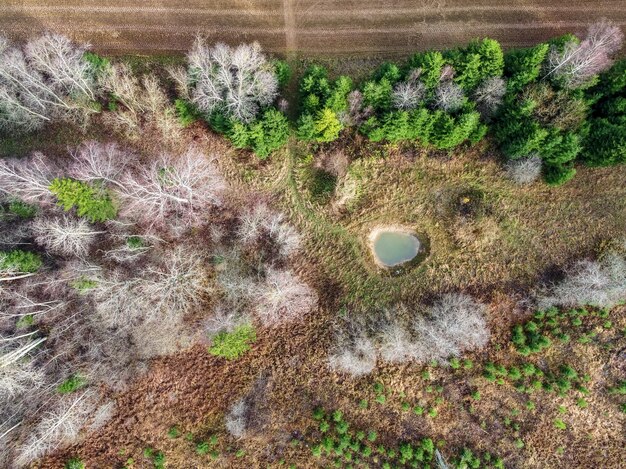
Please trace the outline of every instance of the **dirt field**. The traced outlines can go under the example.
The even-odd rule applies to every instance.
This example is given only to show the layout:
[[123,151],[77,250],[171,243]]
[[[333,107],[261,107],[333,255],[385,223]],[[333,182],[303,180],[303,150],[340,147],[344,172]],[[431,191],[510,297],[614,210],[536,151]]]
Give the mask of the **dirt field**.
[[258,39],[267,50],[280,53],[296,51],[304,55],[403,55],[414,50],[462,44],[475,37],[490,36],[500,40],[505,47],[528,45],[565,32],[582,32],[590,22],[606,16],[621,25],[626,25],[626,9],[622,0],[604,0],[589,2],[562,0],[507,0],[503,3],[492,0],[382,0],[215,0],[209,2],[202,0],[2,0],[0,7],[0,31],[17,38],[47,29],[63,32],[79,40],[90,41],[100,52],[115,53],[136,52],[155,53],[178,52],[186,50],[195,34],[201,32],[216,41],[237,42]]

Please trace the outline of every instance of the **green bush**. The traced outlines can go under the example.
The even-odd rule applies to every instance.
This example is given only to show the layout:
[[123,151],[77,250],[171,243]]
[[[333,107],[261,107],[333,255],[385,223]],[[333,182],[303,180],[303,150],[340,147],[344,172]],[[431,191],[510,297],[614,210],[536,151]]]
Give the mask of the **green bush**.
[[57,198],[57,202],[64,210],[68,211],[75,207],[78,215],[88,218],[91,222],[101,222],[115,218],[117,214],[117,210],[106,189],[102,187],[88,184],[84,182],[69,178],[55,178],[50,185],[50,190]]
[[8,208],[9,212],[16,216],[20,218],[27,219],[32,218],[36,215],[38,210],[36,206],[31,204],[26,203],[16,199],[14,199],[9,202]]
[[201,119],[202,115],[201,114],[192,103],[182,99],[176,99],[174,102],[175,111],[179,122],[183,127],[187,127],[193,123]]
[[237,359],[251,349],[250,344],[256,341],[256,333],[254,327],[249,324],[245,324],[236,327],[232,332],[221,332],[213,339],[213,343],[208,350],[210,354],[232,360]]
[[82,294],[86,293],[94,288],[98,285],[98,281],[82,276],[72,282],[71,285],[75,290]]
[[24,251],[19,249],[15,249],[10,251],[0,251],[0,272],[32,273],[33,273],[39,270],[43,264],[41,257],[37,254],[29,251]]
[[111,65],[110,61],[106,58],[89,51],[83,54],[83,59],[90,64],[92,73],[94,78],[97,79],[101,77],[110,67]]
[[68,378],[62,383],[57,387],[57,392],[61,394],[68,394],[76,391],[86,386],[87,384],[87,380],[78,374],[74,374]]
[[75,457],[70,459],[65,463],[64,469],[85,469],[86,467],[85,465],[80,458]]

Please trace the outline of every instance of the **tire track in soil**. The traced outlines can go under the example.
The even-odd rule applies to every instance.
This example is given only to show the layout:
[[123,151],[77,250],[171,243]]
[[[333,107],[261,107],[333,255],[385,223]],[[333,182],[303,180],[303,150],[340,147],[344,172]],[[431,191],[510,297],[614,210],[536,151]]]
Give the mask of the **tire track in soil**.
[[296,21],[294,11],[294,0],[283,0],[284,24],[285,36],[286,50],[287,54],[294,53],[297,49],[296,26]]

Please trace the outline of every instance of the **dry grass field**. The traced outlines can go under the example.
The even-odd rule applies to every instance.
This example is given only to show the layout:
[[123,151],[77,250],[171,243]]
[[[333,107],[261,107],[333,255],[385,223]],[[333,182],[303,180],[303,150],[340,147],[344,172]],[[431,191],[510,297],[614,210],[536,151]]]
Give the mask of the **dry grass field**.
[[317,0],[143,0],[3,0],[0,4],[0,31],[14,37],[22,37],[47,29],[64,33],[76,39],[91,42],[98,51],[110,53],[140,52],[145,53],[181,52],[186,50],[195,34],[202,33],[212,41],[222,40],[230,43],[257,40],[268,50],[279,53],[296,52],[306,55],[404,55],[415,50],[455,46],[476,37],[488,36],[496,38],[506,47],[529,45],[566,32],[583,32],[592,21],[606,17],[620,25],[626,25],[626,8],[621,0],[602,0],[591,2],[560,0],[549,2],[542,0],[474,0],[470,2],[462,0],[347,0],[343,1]]

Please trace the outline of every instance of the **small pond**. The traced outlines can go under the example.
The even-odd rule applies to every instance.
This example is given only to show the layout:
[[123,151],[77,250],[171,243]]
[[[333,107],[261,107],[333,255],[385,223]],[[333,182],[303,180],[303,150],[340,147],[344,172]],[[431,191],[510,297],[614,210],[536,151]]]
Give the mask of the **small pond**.
[[392,228],[388,229],[375,229],[370,235],[370,246],[375,259],[378,265],[386,268],[398,266],[414,259],[422,250],[422,244],[416,235],[407,230],[395,229]]

